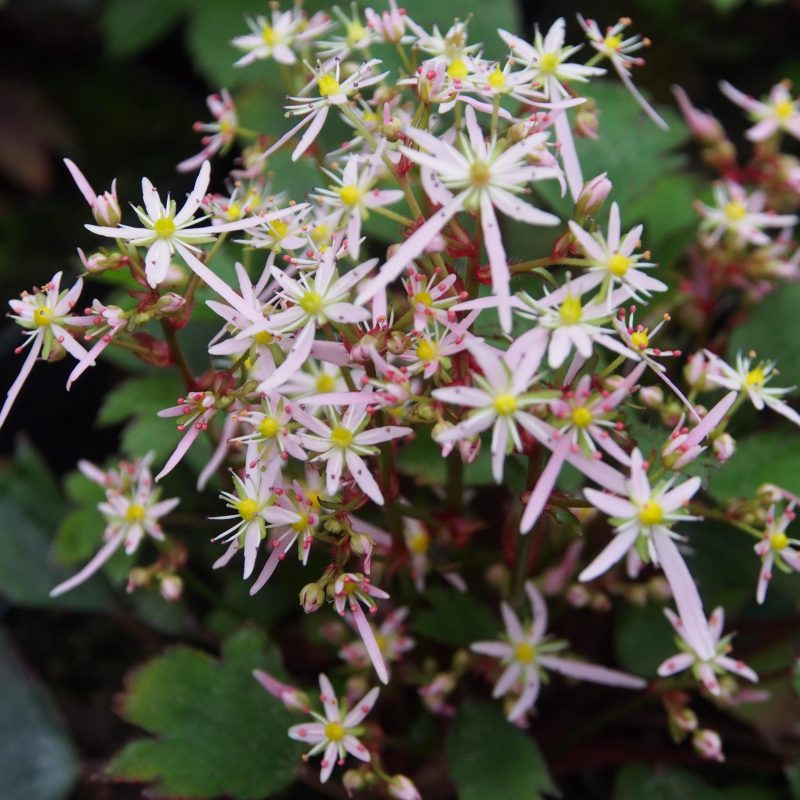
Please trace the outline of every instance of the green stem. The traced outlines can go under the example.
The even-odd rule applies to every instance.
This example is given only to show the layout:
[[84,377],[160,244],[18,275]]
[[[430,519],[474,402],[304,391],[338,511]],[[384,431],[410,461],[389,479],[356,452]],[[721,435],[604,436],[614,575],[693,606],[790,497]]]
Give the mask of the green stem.
[[191,390],[195,382],[194,376],[179,342],[177,336],[175,329],[169,320],[162,318],[160,322],[162,330],[173,360],[177,367],[180,373],[187,390]]

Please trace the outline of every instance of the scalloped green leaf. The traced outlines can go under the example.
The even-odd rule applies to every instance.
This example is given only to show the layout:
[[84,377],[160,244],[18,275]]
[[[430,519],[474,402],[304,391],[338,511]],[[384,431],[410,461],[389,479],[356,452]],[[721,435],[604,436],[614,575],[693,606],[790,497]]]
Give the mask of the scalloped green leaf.
[[268,647],[263,634],[246,628],[225,641],[220,661],[192,647],[172,647],[131,675],[121,705],[121,716],[154,736],[129,743],[112,761],[107,771],[115,779],[155,784],[151,790],[157,797],[177,796],[199,798],[233,797],[237,800],[260,800],[284,789],[292,782],[299,747],[286,736],[294,717],[251,677],[253,668],[281,671],[276,650]]

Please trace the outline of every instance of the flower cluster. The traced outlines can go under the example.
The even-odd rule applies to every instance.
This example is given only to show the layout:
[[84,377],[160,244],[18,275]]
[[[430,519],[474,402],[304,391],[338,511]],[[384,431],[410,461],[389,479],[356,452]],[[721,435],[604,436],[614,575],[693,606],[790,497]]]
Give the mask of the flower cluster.
[[[688,331],[704,330],[700,308],[731,287],[758,298],[798,272],[791,238],[800,183],[798,168],[777,150],[781,135],[799,136],[800,115],[782,83],[761,103],[724,84],[723,91],[754,118],[755,167],[738,168],[721,128],[677,90],[684,115],[722,175],[711,204],[702,203],[691,276],[678,287],[646,247],[647,231],[615,201],[606,206],[615,175],[583,176],[579,116],[607,62],[647,117],[663,128],[667,123],[632,83],[646,39],[626,35],[627,18],[606,28],[579,17],[591,58],[579,62],[580,46],[567,44],[565,19],[528,40],[500,29],[505,59],[486,59],[465,22],[427,32],[391,1],[388,10],[307,16],[299,6],[246,20],[250,32],[234,38],[240,68],[262,59],[277,61],[289,79],[286,113],[300,122],[255,139],[239,127],[234,98],[225,89],[208,100],[215,122],[201,126],[203,150],[178,167],[199,174],[182,205],[142,179],[142,200],[126,223],[115,187],[98,197],[73,162],[66,162],[94,217],[87,230],[101,238],[97,252],[81,256],[88,273],[125,269],[128,293],[115,306],[98,300],[76,315],[82,279],[62,293],[61,276],[10,304],[29,352],[0,415],[2,425],[36,359],[75,358],[70,384],[93,365],[106,347],[123,348],[150,364],[176,368],[186,388],[180,398],[166,398],[159,416],[177,422],[179,444],[158,468],[157,481],[195,463],[202,439],[213,444],[196,485],[221,485],[215,524],[216,570],[238,560],[252,596],[262,590],[293,550],[299,563],[291,573],[305,614],[331,609],[324,636],[354,681],[343,707],[324,673],[319,678],[322,712],[288,731],[321,758],[321,782],[350,756],[364,763],[344,775],[347,789],[383,786],[390,797],[419,797],[412,779],[381,767],[381,737],[363,721],[381,699],[364,674],[413,685],[432,714],[453,715],[451,694],[469,671],[496,678],[492,697],[504,699],[508,720],[524,726],[550,673],[634,691],[648,685],[642,678],[563,655],[568,643],[548,636],[546,600],[601,609],[649,584],[662,603],[682,651],[660,665],[658,677],[685,673],[714,698],[735,696],[728,673],[754,683],[755,672],[731,656],[721,608],[707,616],[686,542],[711,515],[757,537],[752,580],[762,603],[773,568],[800,571],[800,542],[787,534],[797,501],[785,495],[758,499],[745,509],[718,509],[704,493],[704,476],[735,454],[729,421],[746,403],[800,425],[772,361],[741,353],[733,366],[721,357],[720,343],[698,335],[692,352],[654,346],[655,335],[673,327],[669,307]],[[122,546],[130,556],[147,537],[164,544],[160,521],[179,501],[158,499],[147,458],[106,471],[82,462],[79,468],[104,489],[105,544],[79,573],[52,591],[61,594],[91,577]],[[440,579],[469,599],[485,581],[506,627],[499,641],[476,640],[445,669],[414,658],[419,647],[403,626]],[[319,165],[319,185],[305,198],[273,192],[269,184],[272,155],[288,146],[292,158]],[[183,352],[178,334],[201,313],[217,322],[202,370]],[[244,147],[227,192],[210,194],[211,157]],[[309,710],[307,695],[259,671],[261,685],[291,709]],[[371,54],[384,46],[402,56],[399,76]],[[465,490],[465,476],[474,462],[485,465],[486,479]],[[350,139],[331,148],[329,130],[341,121]],[[549,243],[543,252],[518,252],[527,237]],[[528,557],[532,546],[553,560],[547,572]],[[697,749],[715,753],[715,732],[705,729]],[[393,227],[391,242],[376,234],[373,217]],[[131,575],[130,589],[148,585],[142,571]],[[531,605],[531,621],[519,618],[525,596]],[[230,255],[231,270],[218,267],[221,251]],[[570,532],[584,528],[585,549]]]

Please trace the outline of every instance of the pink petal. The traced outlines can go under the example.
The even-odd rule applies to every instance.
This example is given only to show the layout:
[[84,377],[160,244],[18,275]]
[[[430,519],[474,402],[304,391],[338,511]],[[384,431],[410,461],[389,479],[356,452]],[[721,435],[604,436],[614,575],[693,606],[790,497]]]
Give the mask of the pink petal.
[[100,569],[111,557],[117,550],[121,544],[125,536],[126,530],[121,530],[106,542],[89,562],[76,574],[69,579],[63,582],[50,591],[50,597],[56,597],[76,587],[86,581]]

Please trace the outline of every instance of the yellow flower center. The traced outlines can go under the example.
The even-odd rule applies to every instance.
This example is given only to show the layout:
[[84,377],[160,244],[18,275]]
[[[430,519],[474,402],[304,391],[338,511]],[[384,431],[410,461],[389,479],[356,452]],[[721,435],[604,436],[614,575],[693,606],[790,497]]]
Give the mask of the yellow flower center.
[[315,384],[316,389],[320,393],[327,393],[333,391],[335,387],[335,380],[333,376],[327,373],[321,373],[316,377]]
[[487,79],[487,82],[492,89],[499,90],[505,87],[506,81],[506,77],[503,71],[497,65],[494,70],[490,74]]
[[356,185],[347,185],[336,189],[343,203],[348,206],[354,206],[358,204],[362,197],[362,193]]
[[358,21],[350,21],[346,27],[347,44],[352,47],[362,41],[365,37],[367,32],[364,26]]
[[337,426],[332,430],[331,437],[331,441],[333,445],[341,448],[345,448],[349,447],[353,440],[353,435],[351,431],[345,427],[341,426]]
[[262,32],[262,39],[265,44],[270,47],[274,47],[280,40],[280,35],[275,30],[275,29],[268,25],[264,25]]
[[387,644],[386,637],[379,633],[375,633],[375,640],[379,650],[382,652],[385,652],[386,644]]
[[561,60],[560,54],[556,52],[547,52],[541,58],[539,64],[540,71],[544,73],[554,73],[560,64]]
[[309,526],[309,518],[307,514],[302,514],[299,520],[291,524],[291,528],[299,533]]
[[604,42],[605,47],[611,50],[615,51],[619,48],[622,43],[622,37],[616,35],[613,35],[605,37]]
[[472,185],[476,187],[485,187],[490,183],[491,177],[491,172],[488,164],[480,161],[474,161],[470,167],[470,180]]
[[425,339],[423,339],[416,348],[416,354],[419,359],[424,362],[428,362],[434,360],[438,354],[438,349],[435,343]]
[[764,370],[760,367],[756,367],[748,372],[744,380],[744,385],[747,387],[759,387],[763,386],[766,380],[766,376]]
[[299,302],[300,307],[309,315],[316,315],[320,313],[324,307],[324,299],[318,292],[311,290],[306,292]]
[[618,277],[623,277],[631,266],[631,259],[619,253],[615,253],[608,261],[608,270],[614,275]]
[[313,242],[318,245],[328,239],[330,235],[330,230],[328,226],[324,224],[319,224],[312,229],[310,236]]
[[636,349],[645,350],[649,345],[649,338],[646,330],[636,330],[631,335],[631,342]]
[[428,551],[430,543],[430,537],[426,532],[422,531],[416,533],[409,538],[408,545],[409,550],[414,554],[423,555]]
[[237,202],[233,202],[228,205],[225,213],[227,218],[232,221],[238,220],[241,217],[242,211],[241,205]]
[[559,310],[559,314],[562,322],[567,325],[577,324],[581,319],[583,311],[582,305],[579,298],[569,295],[562,302]]
[[41,327],[49,325],[52,319],[52,310],[45,306],[38,306],[34,311],[33,316],[33,320],[37,327]]
[[640,511],[639,516],[641,522],[647,526],[652,526],[660,524],[664,518],[664,513],[661,505],[654,501],[651,500],[646,502]]
[[495,411],[502,416],[511,416],[517,411],[517,401],[515,396],[510,394],[502,394],[495,397],[494,402]]
[[414,294],[412,300],[414,304],[421,304],[427,307],[431,307],[433,304],[433,299],[430,293],[425,291]]
[[258,511],[258,504],[254,499],[246,498],[236,503],[236,509],[242,519],[249,522],[254,518]]
[[326,724],[324,730],[325,737],[332,742],[340,742],[345,736],[345,729],[339,722],[331,721]]
[[588,426],[592,421],[592,414],[590,410],[584,406],[574,407],[571,416],[573,424],[581,428]]
[[258,425],[258,430],[261,436],[265,438],[272,438],[280,431],[280,423],[274,417],[265,416]]
[[319,93],[323,97],[327,97],[341,93],[341,88],[339,82],[331,75],[326,73],[319,76],[317,80]]
[[254,335],[253,339],[257,344],[262,345],[269,345],[273,339],[273,335],[267,331],[260,331]]
[[516,660],[524,664],[529,664],[533,663],[536,653],[536,646],[527,642],[521,642],[515,646],[514,656]]
[[725,205],[723,211],[728,220],[733,223],[740,221],[746,214],[746,207],[741,203],[737,201],[731,201]]
[[462,58],[455,58],[451,63],[447,70],[448,75],[455,80],[460,80],[466,77],[468,73],[468,69]]
[[789,543],[789,539],[785,533],[780,531],[776,531],[771,534],[770,539],[771,548],[777,551],[781,551],[787,547]]
[[132,503],[128,507],[125,513],[125,519],[130,523],[141,523],[145,517],[145,509],[141,504]]
[[154,231],[159,238],[166,239],[170,238],[175,233],[176,229],[175,223],[171,217],[162,217],[154,222]]
[[778,102],[774,107],[774,111],[777,118],[782,121],[789,119],[795,112],[794,102],[789,99]]
[[305,492],[305,497],[309,500],[314,508],[320,508],[320,499],[321,495],[320,491],[316,490],[309,490]]
[[228,120],[224,119],[219,122],[219,129],[221,133],[226,134],[233,132],[235,129],[234,125]]
[[273,220],[268,226],[275,239],[281,239],[285,237],[289,231],[289,227],[288,223],[282,220]]

